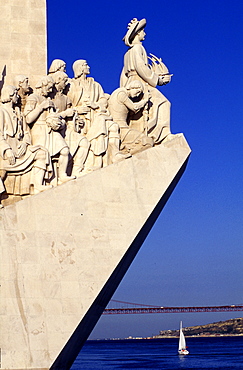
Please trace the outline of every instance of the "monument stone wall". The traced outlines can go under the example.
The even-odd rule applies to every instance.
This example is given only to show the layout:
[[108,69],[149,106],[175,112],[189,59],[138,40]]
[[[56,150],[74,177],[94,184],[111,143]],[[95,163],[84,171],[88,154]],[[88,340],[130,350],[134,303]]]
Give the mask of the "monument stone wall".
[[0,0],[0,12],[1,16],[0,37],[0,78],[2,81],[0,87],[2,87],[3,83],[9,84],[13,84],[13,78],[15,75],[24,74],[28,76],[30,81],[31,86],[34,86],[40,76],[46,74],[47,66],[46,30],[46,0]]
[[190,151],[184,136],[180,134],[174,136],[173,140],[135,155],[122,162],[106,167],[80,178],[28,198],[0,210],[1,270],[1,331],[2,369],[69,369],[85,341],[92,330],[132,261],[184,170]]

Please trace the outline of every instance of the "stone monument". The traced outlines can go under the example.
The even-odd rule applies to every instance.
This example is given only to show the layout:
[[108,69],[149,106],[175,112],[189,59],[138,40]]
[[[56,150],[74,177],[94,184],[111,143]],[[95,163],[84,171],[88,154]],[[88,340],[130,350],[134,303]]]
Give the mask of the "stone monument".
[[13,78],[21,73],[28,76],[32,87],[42,75],[46,73],[47,65],[46,30],[46,0],[21,0],[21,2],[17,0],[2,1],[0,5],[1,16],[0,37],[0,71],[1,87],[4,83],[9,84],[13,84]]
[[[98,320],[137,253],[184,171],[191,151],[183,134],[170,134],[170,103],[155,86],[170,83],[171,75],[162,60],[152,55],[149,59],[142,45],[146,20],[133,19],[129,24],[124,40],[129,48],[124,58],[124,67],[121,78],[121,85],[109,96],[89,74],[89,67],[85,59],[80,59],[73,64],[75,79],[69,79],[65,72],[66,62],[57,58],[51,65],[48,76],[44,74],[35,59],[30,60],[30,69],[21,69],[21,65],[10,58],[4,61],[6,73],[1,94],[0,121],[0,189],[1,193],[0,230],[1,285],[0,290],[0,356],[2,369],[22,370],[47,369],[69,369]],[[45,24],[45,0],[30,1],[24,0],[23,6],[34,6],[33,14]],[[17,15],[18,1],[12,0],[3,9],[9,17]],[[45,56],[45,31],[38,37]],[[31,14],[27,13],[21,13],[22,25]],[[28,91],[28,79],[31,75],[30,84],[34,91]],[[33,83],[32,76],[40,77]]]

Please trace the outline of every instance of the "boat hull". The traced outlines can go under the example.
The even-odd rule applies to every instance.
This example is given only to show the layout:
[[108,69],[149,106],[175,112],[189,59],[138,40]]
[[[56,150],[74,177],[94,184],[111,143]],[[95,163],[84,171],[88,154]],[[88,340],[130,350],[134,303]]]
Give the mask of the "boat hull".
[[188,355],[189,353],[189,351],[185,349],[183,350],[184,349],[178,351],[179,356],[180,355]]

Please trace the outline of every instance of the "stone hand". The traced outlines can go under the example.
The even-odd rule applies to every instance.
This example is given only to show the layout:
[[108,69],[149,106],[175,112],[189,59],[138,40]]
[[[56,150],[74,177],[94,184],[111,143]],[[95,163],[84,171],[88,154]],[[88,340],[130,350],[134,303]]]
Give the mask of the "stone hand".
[[79,106],[81,107],[76,107],[77,110],[79,114],[86,114],[90,112],[90,108],[86,106]]
[[20,158],[21,157],[26,153],[27,145],[25,142],[23,142],[19,145],[17,155],[16,153],[16,158]]
[[99,106],[93,102],[91,101],[86,101],[85,103],[87,106],[88,107],[94,110],[98,108]]
[[46,110],[50,108],[54,108],[54,103],[49,99],[47,99],[43,101],[40,105],[40,107],[42,110]]
[[60,115],[67,117],[72,117],[74,114],[75,113],[73,108],[69,108],[67,109],[63,112],[61,113],[64,113]]
[[10,148],[8,149],[7,149],[5,153],[10,165],[14,165],[16,162],[16,160],[13,152],[11,148]]

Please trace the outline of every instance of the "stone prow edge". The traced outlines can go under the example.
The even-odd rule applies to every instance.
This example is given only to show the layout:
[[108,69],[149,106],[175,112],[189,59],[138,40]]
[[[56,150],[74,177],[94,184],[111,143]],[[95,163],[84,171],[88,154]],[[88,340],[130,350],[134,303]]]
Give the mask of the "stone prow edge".
[[86,341],[98,321],[104,310],[124,276],[146,238],[174,189],[179,181],[185,170],[189,159],[190,153],[187,158],[176,175],[156,206],[141,229],[117,266],[93,303],[75,330],[50,368],[50,370],[65,370],[70,369],[72,365]]

